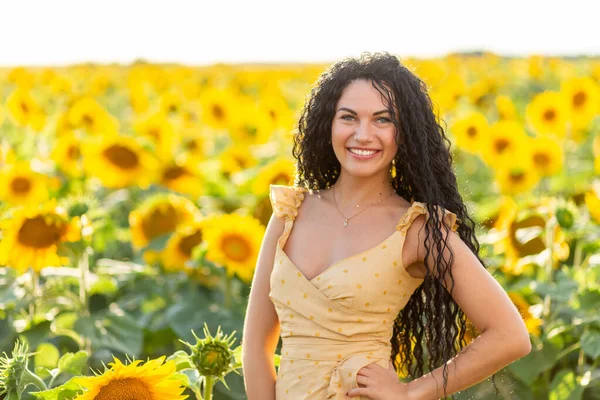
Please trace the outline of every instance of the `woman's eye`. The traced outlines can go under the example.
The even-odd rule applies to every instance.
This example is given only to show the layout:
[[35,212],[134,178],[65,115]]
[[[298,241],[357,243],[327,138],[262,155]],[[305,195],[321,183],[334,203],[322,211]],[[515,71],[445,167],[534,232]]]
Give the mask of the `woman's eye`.
[[384,117],[380,117],[378,120],[378,121],[383,122],[391,122],[391,119]]
[[351,120],[355,118],[351,115],[343,115],[341,118],[341,119],[346,120]]

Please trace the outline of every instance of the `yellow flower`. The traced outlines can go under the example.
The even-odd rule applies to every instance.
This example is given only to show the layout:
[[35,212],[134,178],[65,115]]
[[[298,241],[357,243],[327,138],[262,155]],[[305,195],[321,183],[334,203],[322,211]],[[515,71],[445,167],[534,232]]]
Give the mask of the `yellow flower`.
[[143,84],[136,82],[132,82],[129,87],[129,97],[131,105],[135,113],[140,114],[145,112],[149,109],[150,103],[149,99]]
[[181,394],[186,390],[181,381],[176,376],[176,367],[174,359],[164,362],[166,356],[162,356],[156,359],[147,361],[141,366],[141,360],[133,361],[127,365],[122,364],[120,360],[113,356],[114,362],[108,364],[111,368],[105,370],[102,374],[92,377],[83,376],[74,378],[74,382],[84,387],[88,392],[77,396],[74,400],[111,400],[124,399],[163,400],[184,400],[189,396]]
[[22,273],[31,267],[38,273],[43,267],[63,265],[67,264],[68,259],[59,255],[59,247],[62,243],[80,240],[80,232],[78,218],[70,221],[64,209],[56,205],[56,201],[54,199],[46,203],[34,207],[16,209],[13,215],[2,222],[2,239],[0,243],[0,264],[11,266]]
[[170,91],[165,93],[161,95],[160,100],[160,109],[164,114],[169,115],[174,115],[178,114],[182,109],[184,99],[182,97],[179,93],[174,91]]
[[70,108],[68,112],[68,116],[69,122],[73,127],[85,129],[88,133],[101,135],[103,136],[116,134],[118,130],[118,120],[107,111],[92,97],[83,97],[76,100]]
[[496,177],[501,193],[507,195],[513,195],[530,192],[538,183],[540,178],[533,165],[533,158],[531,154],[523,154],[516,156],[514,161],[496,169],[495,170]]
[[31,126],[36,130],[41,130],[45,121],[45,112],[31,95],[27,89],[17,88],[9,95],[6,101],[6,105],[8,112],[14,123],[20,126]]
[[35,77],[33,73],[24,67],[17,67],[10,70],[7,77],[7,81],[14,84],[18,87],[28,89],[32,87],[35,83]]
[[66,175],[72,177],[77,177],[82,175],[83,171],[81,164],[81,142],[71,135],[64,135],[59,137],[52,152],[51,157],[56,163],[59,169]]
[[510,97],[504,95],[496,96],[495,103],[500,121],[501,120],[517,120],[517,114],[515,106]]
[[482,158],[487,164],[496,168],[504,167],[514,160],[516,152],[523,149],[527,143],[529,139],[524,130],[521,124],[515,121],[498,121],[490,126],[488,147],[482,149]]
[[251,282],[261,242],[265,232],[264,226],[254,217],[235,214],[226,214],[209,217],[205,221],[204,238],[208,247],[206,258],[211,261],[226,268],[228,276],[236,275],[244,282]]
[[600,196],[598,196],[597,192],[593,190],[589,190],[591,191],[586,192],[584,196],[584,200],[590,214],[593,220],[598,224],[600,224]]
[[163,235],[173,233],[180,224],[185,223],[190,223],[199,218],[199,213],[197,208],[188,198],[174,194],[157,194],[147,199],[138,207],[129,214],[129,221],[133,245],[137,248],[141,248],[147,245],[153,240]]
[[533,316],[533,315],[529,310],[530,306],[523,297],[519,294],[511,291],[507,293],[509,297],[519,312],[526,326],[529,333],[537,337],[541,336],[540,335],[540,326],[544,323],[541,319]]
[[526,117],[530,125],[537,133],[545,135],[552,135],[558,138],[564,138],[570,117],[570,113],[568,104],[565,98],[561,93],[546,91],[536,95],[526,108]]
[[203,194],[203,179],[196,166],[189,160],[180,161],[176,160],[170,160],[169,162],[162,165],[159,169],[157,183],[165,187],[177,192],[189,195],[195,198]]
[[463,150],[474,154],[479,152],[479,149],[486,148],[489,146],[489,128],[487,119],[481,112],[473,112],[468,115],[456,121],[452,126],[451,131],[456,139],[456,145]]
[[239,101],[235,120],[231,121],[231,126],[229,130],[232,141],[237,144],[264,144],[270,139],[275,127],[270,116],[261,108],[255,103],[247,101],[243,102]]
[[175,232],[169,239],[163,252],[162,257],[164,268],[170,271],[187,270],[185,263],[191,259],[193,248],[201,244],[203,240],[202,221],[193,221],[193,222],[181,225],[177,227]]
[[573,125],[574,130],[581,130],[587,128],[591,121],[598,113],[600,109],[600,88],[598,84],[589,77],[578,77],[569,79],[561,83],[561,91],[569,101]]
[[253,183],[253,193],[258,196],[268,195],[270,184],[279,184],[288,185],[293,184],[295,176],[295,167],[292,161],[288,159],[280,158],[262,167]]
[[110,136],[91,139],[84,143],[83,148],[84,169],[90,175],[99,178],[106,187],[113,188],[121,188],[133,185],[137,185],[141,187],[147,187],[150,183],[156,167],[156,161],[149,152],[142,148],[140,144],[132,137],[126,136]]
[[562,149],[557,140],[550,136],[539,136],[529,141],[532,148],[531,153],[534,167],[539,174],[543,176],[549,176],[554,175],[560,172],[563,166],[563,154]]
[[220,155],[221,169],[225,175],[229,175],[241,171],[245,170],[256,165],[257,161],[246,146],[236,145],[232,145],[223,151]]
[[214,88],[208,90],[203,93],[201,98],[202,108],[202,122],[214,128],[221,129],[230,128],[235,118],[235,115],[238,111],[238,102],[236,97],[228,91],[215,89]]
[[161,112],[158,112],[138,119],[134,125],[134,129],[140,134],[150,139],[155,145],[157,153],[161,156],[170,156],[173,152],[176,136],[172,125],[165,114]]
[[7,166],[0,172],[0,199],[14,205],[23,205],[36,204],[48,199],[48,186],[50,179],[45,175],[35,172],[30,168],[29,163],[21,161]]

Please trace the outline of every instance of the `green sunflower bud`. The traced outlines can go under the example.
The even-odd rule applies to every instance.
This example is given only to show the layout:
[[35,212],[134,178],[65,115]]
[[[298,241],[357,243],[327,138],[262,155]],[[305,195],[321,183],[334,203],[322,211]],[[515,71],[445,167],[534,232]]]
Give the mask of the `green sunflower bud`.
[[570,229],[574,226],[578,214],[578,210],[576,206],[572,202],[561,200],[559,200],[556,206],[555,210],[555,214],[557,221],[561,228],[566,229]]
[[204,327],[205,339],[199,339],[192,329],[192,333],[197,341],[195,346],[181,340],[180,341],[188,346],[192,351],[190,358],[191,361],[201,375],[213,377],[220,379],[230,372],[234,370],[235,360],[234,354],[231,348],[236,339],[232,336],[237,332],[233,331],[230,335],[224,336],[219,326],[215,336],[211,335],[205,322]]
[[12,353],[12,357],[10,357],[4,352],[0,359],[0,395],[6,395],[7,398],[10,398],[11,394],[21,393],[24,387],[29,384],[33,384],[41,390],[46,389],[45,385],[39,377],[28,370],[28,359],[32,354],[28,352],[28,345],[17,340]]

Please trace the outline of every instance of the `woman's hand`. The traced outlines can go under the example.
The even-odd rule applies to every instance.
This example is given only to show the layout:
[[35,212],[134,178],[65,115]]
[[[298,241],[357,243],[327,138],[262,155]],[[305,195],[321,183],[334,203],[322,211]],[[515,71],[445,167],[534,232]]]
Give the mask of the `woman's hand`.
[[356,380],[360,387],[349,390],[346,394],[350,397],[365,396],[372,400],[389,400],[408,399],[408,385],[399,381],[398,376],[391,361],[389,361],[389,367],[386,369],[375,363],[370,364],[362,368],[358,371]]

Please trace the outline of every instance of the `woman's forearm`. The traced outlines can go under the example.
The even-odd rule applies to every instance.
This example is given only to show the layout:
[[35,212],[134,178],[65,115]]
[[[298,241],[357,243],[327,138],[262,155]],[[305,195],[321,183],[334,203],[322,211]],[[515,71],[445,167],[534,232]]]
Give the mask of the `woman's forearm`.
[[[531,348],[528,336],[526,341],[518,339],[524,335],[516,335],[510,336],[504,333],[498,333],[488,330],[480,335],[450,360],[446,363],[448,376],[446,391],[447,396],[477,384],[512,362],[528,354]],[[439,399],[444,397],[443,378],[443,365],[417,379],[411,381],[408,385],[411,399],[420,400]]]
[[273,355],[269,356],[264,354],[252,353],[245,353],[242,360],[244,381],[247,398],[249,400],[275,400],[275,394],[276,372],[273,360]]

